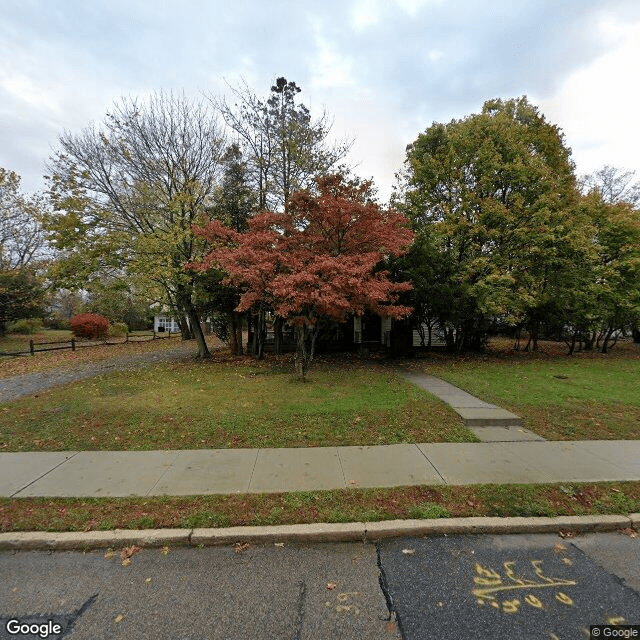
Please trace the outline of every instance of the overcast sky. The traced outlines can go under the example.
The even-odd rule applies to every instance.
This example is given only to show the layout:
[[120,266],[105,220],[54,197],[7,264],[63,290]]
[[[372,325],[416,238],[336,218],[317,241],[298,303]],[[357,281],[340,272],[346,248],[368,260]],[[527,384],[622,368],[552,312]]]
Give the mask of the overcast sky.
[[640,172],[640,143],[638,70],[640,66],[640,1],[631,0],[297,0],[0,0],[0,166],[20,173],[26,192],[43,188],[44,165],[62,130],[78,131],[92,121],[99,123],[119,96],[143,96],[154,90],[182,89],[189,94],[227,92],[225,80],[236,85],[241,78],[264,96],[277,76],[284,76],[302,87],[301,99],[317,116],[324,107],[334,118],[334,135],[356,139],[350,158],[360,176],[373,178],[385,200],[404,159],[406,145],[435,121],[444,122],[478,112],[487,98],[527,96],[551,121],[563,129],[579,173],[589,172],[608,164]]

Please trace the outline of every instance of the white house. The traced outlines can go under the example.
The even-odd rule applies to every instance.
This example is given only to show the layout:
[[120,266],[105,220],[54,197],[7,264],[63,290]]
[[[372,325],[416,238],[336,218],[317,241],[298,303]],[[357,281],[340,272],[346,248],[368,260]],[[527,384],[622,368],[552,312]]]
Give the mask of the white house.
[[153,328],[154,332],[163,332],[180,333],[180,328],[178,323],[174,317],[166,315],[155,315]]

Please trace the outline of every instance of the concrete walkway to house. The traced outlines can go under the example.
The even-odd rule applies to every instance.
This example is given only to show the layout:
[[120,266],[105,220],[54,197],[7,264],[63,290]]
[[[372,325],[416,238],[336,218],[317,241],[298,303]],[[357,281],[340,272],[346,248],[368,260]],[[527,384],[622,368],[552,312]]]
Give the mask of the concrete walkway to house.
[[279,492],[366,487],[388,487],[412,485],[463,485],[483,483],[542,483],[640,480],[640,440],[563,442],[536,441],[477,443],[410,444],[364,447],[357,446],[316,448],[134,451],[36,452],[0,452],[0,497],[109,497]]
[[520,417],[504,409],[481,400],[445,381],[435,377],[402,369],[397,372],[409,381],[434,395],[449,405],[463,420],[466,426],[483,442],[543,441],[545,440],[533,432],[522,427],[522,421]]

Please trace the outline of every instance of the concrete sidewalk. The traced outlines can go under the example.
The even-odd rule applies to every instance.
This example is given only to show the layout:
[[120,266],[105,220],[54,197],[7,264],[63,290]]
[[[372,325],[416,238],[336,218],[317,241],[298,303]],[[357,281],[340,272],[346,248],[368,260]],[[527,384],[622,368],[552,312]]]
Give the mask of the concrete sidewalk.
[[570,442],[527,441],[523,442],[414,444],[365,447],[136,451],[115,452],[111,451],[12,453],[0,453],[0,497],[110,497],[280,492],[367,487],[391,487],[413,485],[448,485],[614,481],[640,480],[640,441],[592,441]]

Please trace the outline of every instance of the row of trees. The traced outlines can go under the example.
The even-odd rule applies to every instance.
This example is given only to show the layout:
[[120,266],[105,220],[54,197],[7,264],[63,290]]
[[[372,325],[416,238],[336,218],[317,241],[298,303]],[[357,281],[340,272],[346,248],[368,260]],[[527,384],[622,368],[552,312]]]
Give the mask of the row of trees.
[[[299,100],[300,90],[295,83],[279,77],[266,98],[259,98],[246,84],[232,89],[232,102],[212,96],[195,101],[180,94],[158,92],[148,100],[122,99],[101,125],[61,135],[59,148],[50,162],[49,207],[19,195],[16,174],[0,173],[0,197],[31,220],[24,225],[42,241],[43,227],[50,239],[48,282],[55,288],[85,291],[86,310],[101,312],[127,298],[167,305],[179,319],[185,337],[197,338],[200,357],[209,355],[198,319],[209,315],[236,353],[241,353],[243,317],[251,322],[254,355],[261,355],[267,314],[273,314],[277,346],[285,319],[296,327],[299,375],[305,377],[320,323],[367,310],[398,318],[413,312],[416,326],[442,329],[451,350],[481,349],[491,330],[527,331],[533,349],[543,331],[592,344],[601,333],[603,350],[617,331],[638,328],[640,312],[640,190],[632,175],[608,167],[578,181],[563,135],[525,99],[487,101],[480,113],[445,124],[434,123],[410,145],[391,208],[380,207],[370,182],[360,182],[341,163],[349,149],[349,142],[329,143],[330,123],[325,112],[316,120]],[[3,277],[30,273],[19,260],[34,261],[28,232],[21,247],[3,230],[0,258]],[[0,285],[0,294],[18,287]]]
[[589,349],[601,335],[603,352],[616,332],[636,330],[640,322],[640,185],[632,183],[633,175],[608,167],[578,181],[563,134],[524,98],[516,100],[492,100],[485,103],[481,113],[445,124],[434,123],[407,148],[407,158],[394,204],[410,219],[417,236],[411,251],[394,265],[396,276],[409,279],[415,286],[407,302],[414,307],[416,319],[430,330],[436,325],[443,329],[451,350],[481,349],[490,330],[528,331],[530,338],[527,347],[535,349],[541,330],[568,338],[572,350],[580,339]]
[[194,234],[194,225],[205,225],[209,217],[219,219],[239,233],[246,229],[249,217],[258,210],[282,211],[292,193],[310,186],[315,176],[329,172],[347,153],[349,144],[328,145],[329,124],[325,115],[313,121],[307,108],[296,102],[299,87],[279,77],[266,100],[259,99],[246,85],[234,90],[235,104],[215,99],[191,100],[180,94],[158,93],[145,103],[132,99],[121,100],[100,127],[89,127],[79,134],[66,133],[60,137],[60,150],[50,162],[50,193],[54,211],[44,222],[59,256],[51,275],[61,286],[90,288],[105,278],[131,281],[151,299],[164,300],[179,318],[183,332],[197,338],[200,356],[208,357],[208,349],[198,321],[203,312],[230,314],[235,337],[239,324],[232,311],[237,303],[237,293],[222,284],[220,270],[204,275],[183,266],[203,259],[209,249],[205,238]]

